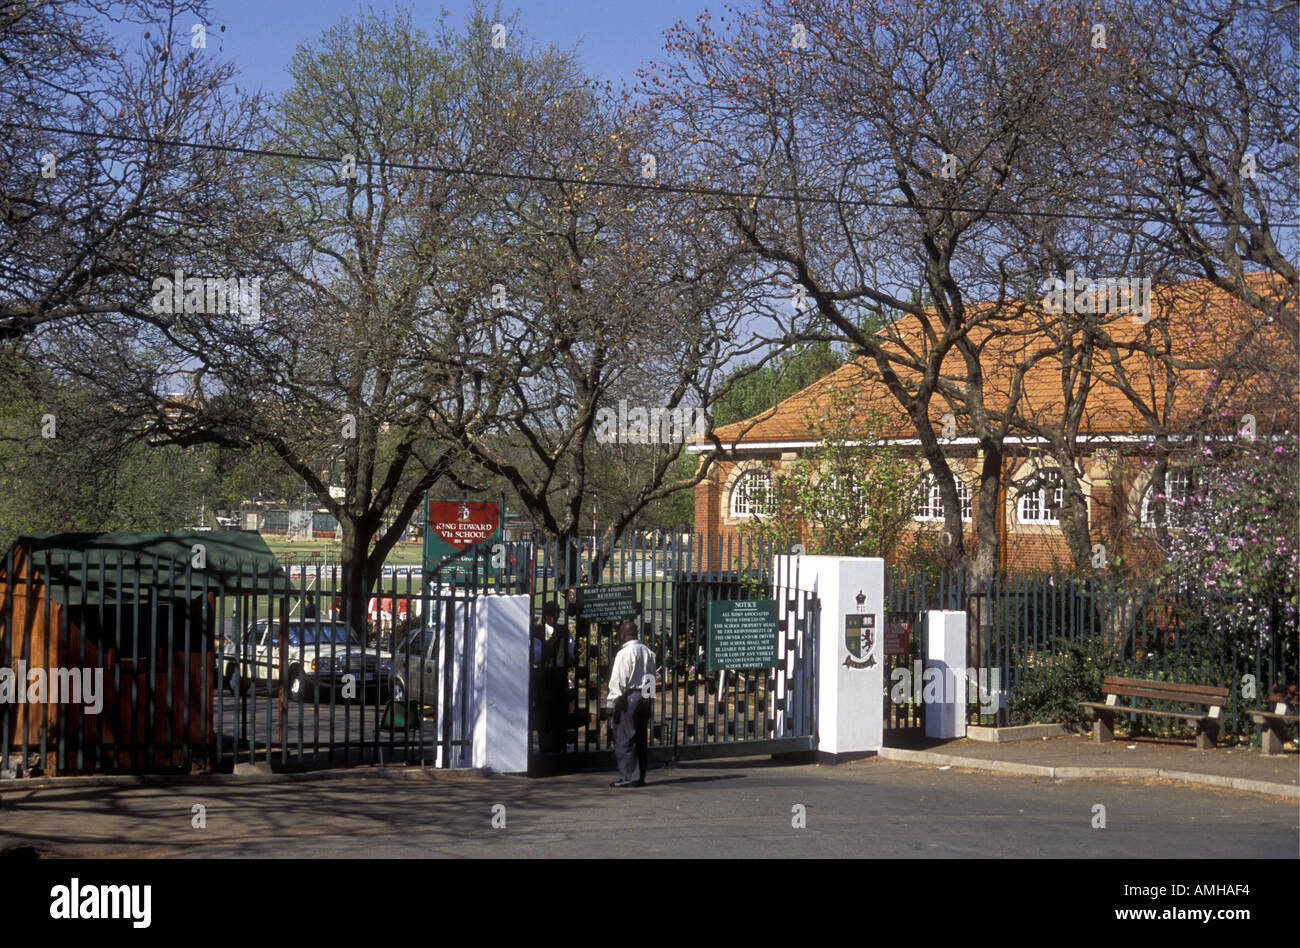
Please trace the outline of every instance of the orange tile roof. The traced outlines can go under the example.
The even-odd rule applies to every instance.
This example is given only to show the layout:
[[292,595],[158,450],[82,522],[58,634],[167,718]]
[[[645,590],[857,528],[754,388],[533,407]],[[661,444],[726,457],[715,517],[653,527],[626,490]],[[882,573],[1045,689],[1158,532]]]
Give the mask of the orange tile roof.
[[[1295,352],[1280,323],[1253,310],[1203,279],[1167,286],[1152,286],[1151,322],[1144,327],[1130,314],[1106,317],[1105,329],[1118,344],[1148,340],[1163,351],[1167,331],[1169,351],[1177,359],[1206,363],[1220,362],[1246,339],[1253,323],[1264,322],[1253,345],[1238,356],[1238,363],[1261,346],[1286,346],[1277,352]],[[809,420],[830,407],[832,390],[853,391],[856,405],[872,408],[883,418],[882,437],[915,438],[915,428],[881,379],[875,361],[863,356],[848,363],[765,412],[715,430],[725,445],[739,438],[744,445],[818,440]],[[1007,316],[987,319],[988,327],[971,330],[970,340],[980,347],[986,402],[993,412],[1006,410],[1016,369],[1042,347],[1045,321],[1057,318],[1043,313],[1036,300],[1032,306],[1003,308]],[[1089,391],[1080,434],[1096,436],[1147,432],[1150,427],[1123,392],[1105,380],[1117,378],[1109,352],[1095,356],[1094,381]],[[1064,403],[1059,355],[1041,359],[1024,373],[1020,414],[1042,422],[1060,421]],[[1212,369],[1179,369],[1169,415],[1171,425],[1189,424],[1207,400],[1207,387],[1215,377]],[[1161,363],[1144,353],[1120,351],[1120,364],[1131,385],[1162,412],[1165,400]],[[922,320],[909,314],[895,323],[902,340],[887,338],[885,350],[902,353],[904,344],[922,354]],[[964,360],[955,348],[948,351],[942,363],[943,377],[961,383],[965,370]],[[945,399],[936,394],[929,411],[938,429],[944,414],[952,410]],[[1249,367],[1243,367],[1233,378],[1233,387],[1250,390]],[[969,421],[957,413],[957,434],[969,433]],[[1300,398],[1292,397],[1283,417],[1294,418]],[[900,366],[896,369],[903,378],[918,378],[914,368]],[[927,321],[932,329],[941,325],[933,315]]]

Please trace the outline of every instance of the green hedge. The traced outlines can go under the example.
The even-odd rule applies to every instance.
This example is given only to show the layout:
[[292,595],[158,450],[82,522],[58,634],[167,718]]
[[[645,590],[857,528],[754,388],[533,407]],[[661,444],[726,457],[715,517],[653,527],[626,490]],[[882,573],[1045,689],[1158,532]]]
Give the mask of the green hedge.
[[1046,643],[1046,647],[1035,654],[1044,662],[1026,669],[1011,698],[1009,712],[1012,724],[1057,723],[1077,732],[1089,730],[1091,715],[1078,705],[1080,701],[1100,701],[1104,678],[1111,671],[1112,659],[1104,643],[1098,638],[1091,640],[1071,640],[1057,636]]

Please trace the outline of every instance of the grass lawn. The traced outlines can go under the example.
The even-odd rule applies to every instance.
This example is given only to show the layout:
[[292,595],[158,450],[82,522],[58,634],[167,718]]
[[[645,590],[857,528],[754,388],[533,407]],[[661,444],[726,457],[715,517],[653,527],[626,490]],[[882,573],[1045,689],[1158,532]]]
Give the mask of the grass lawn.
[[[288,541],[276,536],[263,536],[272,553],[291,563],[324,564],[337,565],[340,561],[342,544],[336,541],[320,540]],[[422,561],[422,543],[399,542],[390,552],[386,561],[390,565],[419,565]],[[288,559],[288,554],[294,554],[292,560]]]
[[[643,621],[647,621],[656,634],[669,624],[672,604],[673,580],[667,576],[671,570],[663,570],[660,576],[643,580],[619,577],[622,570],[622,557],[615,553],[603,578],[605,582],[632,582],[640,587]],[[280,535],[263,536],[268,547],[282,565],[337,566],[340,562],[341,544],[336,541],[319,539],[287,542]],[[422,543],[400,542],[389,554],[385,565],[393,566],[422,565]],[[554,596],[555,579],[551,577],[536,577],[533,588],[536,609]],[[407,590],[405,579],[386,580],[380,587],[386,591],[394,581],[400,594]],[[293,577],[289,584],[291,588],[300,590],[310,584],[305,577]],[[323,589],[336,589],[327,573],[323,578]],[[259,614],[265,615],[266,597],[259,597]],[[421,587],[419,581],[412,581],[410,588],[413,594]],[[568,623],[575,624],[575,618],[567,615]]]

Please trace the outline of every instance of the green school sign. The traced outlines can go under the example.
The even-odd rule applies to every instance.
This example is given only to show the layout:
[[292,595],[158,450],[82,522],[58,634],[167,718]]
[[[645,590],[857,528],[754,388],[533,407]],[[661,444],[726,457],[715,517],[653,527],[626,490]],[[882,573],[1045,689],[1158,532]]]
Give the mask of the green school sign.
[[448,582],[462,582],[475,579],[489,583],[499,583],[504,563],[504,550],[502,526],[504,501],[426,499],[426,519],[423,550],[424,577]]

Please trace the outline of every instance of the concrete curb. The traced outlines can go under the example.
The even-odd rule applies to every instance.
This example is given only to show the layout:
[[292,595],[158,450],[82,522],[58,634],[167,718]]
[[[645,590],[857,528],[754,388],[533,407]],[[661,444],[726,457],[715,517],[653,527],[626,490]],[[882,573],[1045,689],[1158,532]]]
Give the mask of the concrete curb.
[[1300,799],[1300,787],[1250,779],[1209,775],[1167,770],[1161,770],[1160,776],[1166,779],[1255,793],[1282,796],[1294,799]]
[[1059,724],[1030,725],[995,727],[967,726],[966,738],[991,743],[1004,743],[1067,735],[1065,728]]
[[880,749],[878,756],[884,760],[994,772],[1046,777],[1053,779],[1144,779],[1161,778],[1189,784],[1242,791],[1300,800],[1300,786],[1248,779],[1151,768],[1127,767],[1055,767],[958,756],[925,751],[915,751],[885,747]]
[[403,779],[413,777],[425,777],[431,779],[480,779],[490,775],[490,771],[464,768],[448,769],[409,767],[355,768],[300,772],[174,775],[97,775],[0,780],[0,793],[27,790],[157,786],[254,785],[342,779]]

